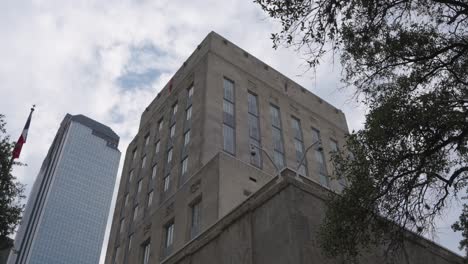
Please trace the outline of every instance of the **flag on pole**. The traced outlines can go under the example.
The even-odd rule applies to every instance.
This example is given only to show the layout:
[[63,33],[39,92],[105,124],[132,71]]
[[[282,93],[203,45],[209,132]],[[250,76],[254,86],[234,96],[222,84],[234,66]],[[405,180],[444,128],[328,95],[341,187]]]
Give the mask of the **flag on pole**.
[[31,111],[27,120],[24,128],[18,140],[15,145],[13,152],[12,160],[19,158],[23,144],[26,143],[27,136],[31,121],[32,114],[35,109],[34,110],[35,105],[32,106]]

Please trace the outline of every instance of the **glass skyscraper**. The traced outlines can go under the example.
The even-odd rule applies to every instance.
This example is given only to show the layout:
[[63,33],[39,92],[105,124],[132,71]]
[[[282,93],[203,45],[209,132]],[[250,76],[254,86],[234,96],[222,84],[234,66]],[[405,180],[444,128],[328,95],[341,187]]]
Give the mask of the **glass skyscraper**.
[[9,264],[24,263],[39,264],[72,263],[99,263],[100,254],[113,191],[121,153],[118,149],[119,137],[110,128],[83,115],[68,115],[64,118],[39,172],[28,200],[22,221],[15,240],[15,245],[8,261]]

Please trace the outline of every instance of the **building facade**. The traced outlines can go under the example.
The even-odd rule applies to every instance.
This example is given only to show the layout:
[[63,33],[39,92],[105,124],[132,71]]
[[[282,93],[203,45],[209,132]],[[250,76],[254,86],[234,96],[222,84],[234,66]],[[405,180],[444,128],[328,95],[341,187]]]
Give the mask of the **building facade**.
[[82,115],[68,115],[64,118],[38,174],[29,197],[24,215],[15,240],[14,247],[8,260],[8,264],[27,263],[46,263],[50,264],[61,263],[98,263],[111,202],[114,185],[120,159],[120,152],[118,148],[119,137],[108,127]]
[[[105,263],[160,263],[198,237],[205,230],[216,223],[286,167],[296,169],[300,174],[330,190],[340,191],[345,181],[331,177],[333,169],[329,161],[331,153],[342,147],[348,130],[344,113],[313,94],[216,33],[211,32],[202,42],[142,114],[138,133],[127,149],[112,224]],[[308,148],[320,140],[323,148]],[[306,158],[298,167],[305,152]]]

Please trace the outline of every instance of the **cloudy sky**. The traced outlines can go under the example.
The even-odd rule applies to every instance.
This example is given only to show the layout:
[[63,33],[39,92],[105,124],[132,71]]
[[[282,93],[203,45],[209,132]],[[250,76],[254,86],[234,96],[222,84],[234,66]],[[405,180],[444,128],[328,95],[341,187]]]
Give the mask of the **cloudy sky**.
[[[359,129],[364,119],[364,108],[351,98],[352,91],[343,91],[339,82],[340,68],[338,62],[325,58],[318,70],[305,72],[304,63],[299,54],[287,49],[273,50],[269,36],[279,25],[270,19],[251,1],[234,0],[230,1],[210,0],[201,1],[165,0],[134,0],[104,1],[78,0],[72,1],[50,0],[18,0],[0,2],[0,92],[1,96],[0,113],[6,115],[8,133],[16,140],[20,134],[32,103],[37,105],[31,126],[27,144],[24,146],[20,161],[27,163],[28,167],[14,168],[14,174],[26,185],[26,195],[30,190],[41,163],[65,114],[84,114],[113,128],[121,136],[120,149],[123,155],[128,144],[137,131],[140,114],[206,35],[211,31],[215,31],[345,112],[350,130]],[[459,205],[455,205],[439,222],[439,230],[433,239],[440,244],[456,252],[459,238],[449,227],[456,219]],[[107,229],[104,250],[107,245]],[[116,189],[120,180],[120,169]],[[113,202],[110,217],[113,211]]]

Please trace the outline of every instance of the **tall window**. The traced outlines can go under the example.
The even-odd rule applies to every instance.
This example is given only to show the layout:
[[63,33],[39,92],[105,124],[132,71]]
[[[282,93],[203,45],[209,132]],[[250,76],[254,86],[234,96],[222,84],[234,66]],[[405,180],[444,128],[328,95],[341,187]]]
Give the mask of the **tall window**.
[[272,135],[273,141],[274,159],[275,165],[280,169],[281,169],[285,166],[284,149],[282,134],[282,129],[280,116],[280,112],[279,108],[273,105],[270,105],[270,112],[272,123]]
[[191,120],[192,114],[192,107],[191,105],[188,109],[187,107],[186,114],[186,120],[189,121]]
[[146,164],[146,154],[142,159],[141,168],[144,168]]
[[[339,152],[339,149],[337,141],[330,139],[330,144],[331,154],[335,154],[335,153]],[[341,177],[341,175],[338,175],[338,180],[342,187],[346,186],[346,181],[344,177]]]
[[260,168],[262,163],[261,156],[261,151],[258,149],[261,148],[260,137],[259,119],[258,102],[257,96],[249,91],[248,96],[248,118],[249,134],[249,138],[250,144],[257,147],[254,147],[255,155],[250,155],[250,160],[251,164],[255,166]]
[[188,90],[188,99],[190,102],[193,96],[194,89],[193,84]]
[[[326,168],[325,158],[324,155],[323,150],[316,148],[315,151],[315,158],[317,165],[317,173],[319,174],[320,182],[321,184],[325,186],[329,186],[329,179],[328,174]],[[312,139],[314,143],[320,141],[320,131],[314,128],[312,130]]]
[[174,123],[170,128],[170,137],[172,140],[175,134],[176,124]]
[[138,182],[137,193],[140,193],[142,188],[142,180],[139,180]]
[[133,234],[130,234],[128,238],[128,250],[129,252],[132,246]]
[[163,183],[163,191],[166,192],[169,190],[170,184],[170,174],[168,174],[168,176],[167,174],[165,178],[164,176]]
[[132,170],[134,169],[130,170],[129,175],[129,182],[132,182],[134,174],[134,170]]
[[148,193],[148,197],[147,206],[148,208],[151,207],[153,199],[153,191],[151,191]]
[[184,147],[185,147],[189,144],[190,140],[190,130],[188,130],[184,135]]
[[150,244],[149,242],[143,245],[143,262],[141,263],[146,264],[150,263],[149,262],[150,252]]
[[152,169],[152,180],[156,180],[155,179],[157,175],[157,164],[155,164]]
[[164,122],[163,121],[165,120],[161,119],[158,121],[158,129],[160,134],[163,128],[163,124]]
[[155,149],[155,153],[158,154],[160,150],[160,142],[159,139],[156,143]]
[[235,155],[235,117],[234,112],[235,106],[234,83],[228,79],[224,79],[224,89],[223,112],[223,147],[225,151],[231,154]]
[[188,156],[184,158],[182,162],[182,167],[181,172],[182,176],[185,176],[186,172],[187,174],[188,164]]
[[201,201],[197,201],[196,203],[192,204],[191,208],[191,219],[190,234],[190,238],[194,238],[195,236],[199,234],[200,230],[201,220]]
[[172,114],[173,116],[176,115],[176,114],[178,110],[178,105],[179,104],[175,103],[172,108]]
[[137,155],[137,148],[135,148],[132,153],[132,159],[135,160]]
[[168,164],[171,163],[172,159],[173,150],[171,147],[168,151],[167,156],[167,162]]
[[296,158],[298,167],[302,159],[301,167],[300,165],[298,172],[303,175],[307,177],[307,161],[304,157],[304,145],[303,141],[301,125],[299,119],[292,117],[292,124],[294,135],[294,144],[296,152]]
[[165,241],[164,245],[166,249],[170,248],[172,246],[174,237],[174,222],[172,222],[167,225],[166,224],[165,231]]
[[114,263],[118,263],[120,258],[120,247],[117,247],[115,251],[114,259]]
[[125,204],[124,202],[125,206],[125,208],[128,204],[129,200],[129,195],[128,192],[125,196]]
[[123,233],[125,225],[125,219],[123,219],[125,218],[121,219],[120,224],[120,233]]
[[138,218],[139,210],[139,205],[137,205],[134,207],[133,216],[133,221],[134,221]]
[[145,137],[144,139],[145,143],[145,147],[148,146],[150,138],[149,132]]

